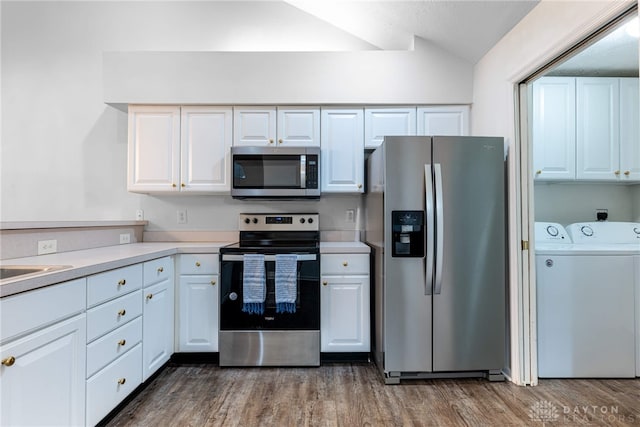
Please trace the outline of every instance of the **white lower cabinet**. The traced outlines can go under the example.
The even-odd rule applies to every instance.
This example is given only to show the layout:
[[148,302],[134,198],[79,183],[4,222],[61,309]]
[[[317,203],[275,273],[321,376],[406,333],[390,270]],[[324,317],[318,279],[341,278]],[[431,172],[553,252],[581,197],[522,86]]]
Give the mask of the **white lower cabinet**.
[[85,366],[85,317],[83,313],[1,346],[0,355],[2,362],[0,369],[0,425],[5,426],[45,425],[50,426],[76,426],[84,424]]
[[321,352],[370,352],[370,295],[369,254],[327,254],[321,256]]
[[184,254],[179,256],[178,267],[179,271],[178,310],[178,339],[177,352],[218,352],[219,310],[218,260],[217,254]]

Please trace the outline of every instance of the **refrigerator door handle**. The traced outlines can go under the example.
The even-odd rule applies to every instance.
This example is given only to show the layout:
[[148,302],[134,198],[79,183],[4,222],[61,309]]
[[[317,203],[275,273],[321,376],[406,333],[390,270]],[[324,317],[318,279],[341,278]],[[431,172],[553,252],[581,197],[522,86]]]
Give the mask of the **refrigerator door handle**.
[[442,175],[441,164],[434,164],[435,188],[436,203],[435,210],[436,229],[435,236],[436,243],[435,254],[435,277],[434,294],[441,294],[442,284],[442,275],[444,251],[444,226],[443,203],[442,180]]
[[434,208],[433,189],[432,164],[425,164],[425,203],[426,219],[424,228],[426,235],[425,280],[425,295],[432,295],[433,280],[434,254],[433,250],[434,246],[434,234],[431,227],[434,223]]

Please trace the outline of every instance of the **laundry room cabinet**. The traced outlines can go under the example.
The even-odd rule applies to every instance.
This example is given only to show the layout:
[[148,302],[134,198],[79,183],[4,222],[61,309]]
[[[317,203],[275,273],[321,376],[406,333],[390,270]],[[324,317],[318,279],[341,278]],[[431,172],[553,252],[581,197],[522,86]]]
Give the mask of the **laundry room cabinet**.
[[621,181],[640,181],[640,105],[639,84],[637,78],[620,78],[620,165],[619,169],[621,173],[618,177]]

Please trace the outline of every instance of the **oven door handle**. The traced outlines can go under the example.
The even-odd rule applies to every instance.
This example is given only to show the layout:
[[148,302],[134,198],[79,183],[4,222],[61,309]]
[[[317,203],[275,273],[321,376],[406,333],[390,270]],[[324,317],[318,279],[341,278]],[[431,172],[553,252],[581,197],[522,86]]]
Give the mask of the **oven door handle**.
[[[222,254],[222,261],[243,261],[245,257],[241,254]],[[317,260],[317,254],[297,254],[297,261],[313,261]],[[265,261],[276,261],[276,256],[274,255],[265,255]]]

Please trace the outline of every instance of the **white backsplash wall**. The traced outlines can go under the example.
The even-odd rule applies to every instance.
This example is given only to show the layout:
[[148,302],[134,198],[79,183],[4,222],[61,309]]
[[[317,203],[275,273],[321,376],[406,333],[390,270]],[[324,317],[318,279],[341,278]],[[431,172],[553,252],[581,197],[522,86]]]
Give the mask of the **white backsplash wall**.
[[607,209],[609,221],[637,221],[640,210],[638,206],[640,199],[640,186],[633,186],[601,183],[597,184],[581,183],[549,183],[547,184],[535,184],[535,221],[557,222],[566,225],[576,222],[591,221],[596,221],[596,209]]

